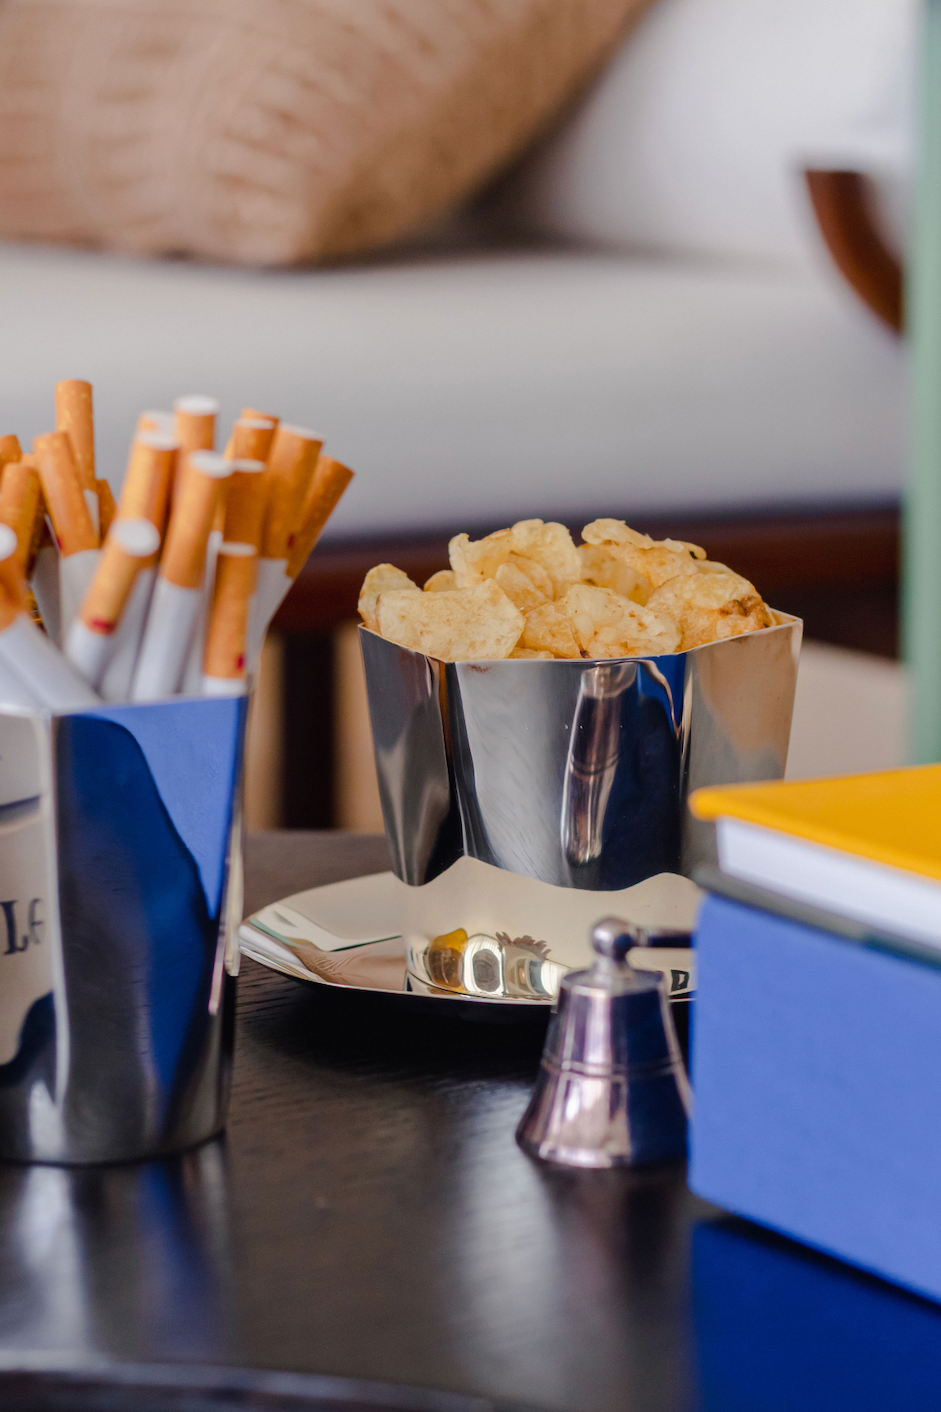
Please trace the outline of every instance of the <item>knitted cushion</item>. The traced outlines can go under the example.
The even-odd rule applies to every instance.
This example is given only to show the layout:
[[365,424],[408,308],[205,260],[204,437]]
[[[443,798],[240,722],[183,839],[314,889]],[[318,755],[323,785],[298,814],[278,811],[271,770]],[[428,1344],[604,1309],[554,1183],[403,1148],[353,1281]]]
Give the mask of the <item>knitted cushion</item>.
[[599,63],[647,0],[5,0],[0,7],[0,235],[100,244],[143,253],[184,252],[242,262],[273,263],[344,256],[390,241],[457,203],[518,152]]

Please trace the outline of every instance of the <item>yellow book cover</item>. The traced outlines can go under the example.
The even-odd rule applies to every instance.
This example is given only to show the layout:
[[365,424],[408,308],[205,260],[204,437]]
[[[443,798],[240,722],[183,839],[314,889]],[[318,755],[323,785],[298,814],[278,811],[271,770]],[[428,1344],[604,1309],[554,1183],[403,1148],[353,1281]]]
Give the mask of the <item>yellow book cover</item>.
[[941,881],[941,764],[846,777],[704,788],[691,795],[690,808],[699,819],[733,818]]

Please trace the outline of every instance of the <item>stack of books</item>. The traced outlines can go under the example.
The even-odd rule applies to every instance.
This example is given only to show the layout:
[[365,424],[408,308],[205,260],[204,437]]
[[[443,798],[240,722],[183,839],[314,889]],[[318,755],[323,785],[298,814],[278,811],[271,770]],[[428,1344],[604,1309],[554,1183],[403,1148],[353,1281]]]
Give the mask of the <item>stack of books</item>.
[[711,1201],[936,1299],[941,1299],[941,765],[855,777],[702,790],[691,799],[695,815],[716,821],[717,868],[701,879],[709,889],[697,932],[699,982],[691,1061],[696,1105],[691,1152],[691,1186]]

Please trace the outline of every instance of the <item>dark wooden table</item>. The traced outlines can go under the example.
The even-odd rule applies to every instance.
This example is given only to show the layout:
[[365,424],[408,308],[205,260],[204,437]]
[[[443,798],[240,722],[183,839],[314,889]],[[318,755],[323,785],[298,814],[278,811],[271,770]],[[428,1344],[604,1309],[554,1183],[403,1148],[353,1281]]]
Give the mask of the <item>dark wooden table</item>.
[[[937,1407],[937,1378],[922,1402],[911,1369],[941,1361],[941,1312],[719,1214],[689,1194],[681,1170],[575,1173],[544,1168],[522,1157],[512,1136],[535,1074],[543,1034],[539,1023],[496,1027],[416,1014],[396,1001],[305,986],[246,962],[242,971],[231,1118],[225,1138],[172,1162],[108,1170],[0,1169],[0,1352],[15,1362],[18,1350],[58,1350],[67,1362],[92,1352],[127,1361],[211,1364],[343,1375],[579,1412],[792,1412]],[[255,908],[292,890],[386,867],[382,839],[283,833],[248,840],[248,908]]]

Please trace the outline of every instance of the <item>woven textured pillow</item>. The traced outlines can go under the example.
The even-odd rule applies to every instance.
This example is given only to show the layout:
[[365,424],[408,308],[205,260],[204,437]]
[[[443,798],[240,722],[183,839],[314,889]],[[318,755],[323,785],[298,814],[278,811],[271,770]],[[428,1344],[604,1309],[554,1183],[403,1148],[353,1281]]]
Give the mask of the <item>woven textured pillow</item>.
[[182,252],[235,261],[270,264],[345,256],[391,241],[459,202],[520,150],[599,63],[648,0],[4,0],[0,8],[0,235],[91,243],[144,253]]

